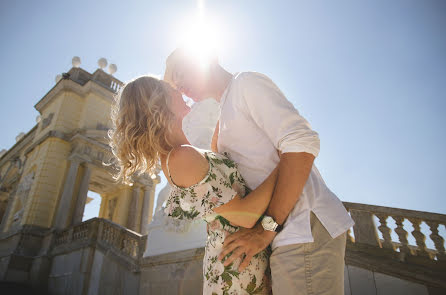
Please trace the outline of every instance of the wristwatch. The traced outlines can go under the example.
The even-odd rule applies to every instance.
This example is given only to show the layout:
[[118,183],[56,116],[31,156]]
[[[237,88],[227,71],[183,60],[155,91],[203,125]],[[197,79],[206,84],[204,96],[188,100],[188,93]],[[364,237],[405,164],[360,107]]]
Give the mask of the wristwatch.
[[283,225],[279,225],[272,217],[264,215],[261,221],[262,226],[264,229],[265,230],[277,232],[277,233],[281,231],[283,227]]

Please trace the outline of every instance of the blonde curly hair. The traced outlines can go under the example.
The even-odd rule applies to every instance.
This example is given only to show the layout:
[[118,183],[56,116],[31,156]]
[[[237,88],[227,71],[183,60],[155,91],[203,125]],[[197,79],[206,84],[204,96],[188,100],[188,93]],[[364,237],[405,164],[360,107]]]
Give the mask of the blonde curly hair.
[[168,87],[164,81],[152,76],[140,76],[125,84],[114,98],[114,102],[111,109],[111,116],[113,127],[108,131],[109,143],[113,154],[116,158],[119,172],[112,177],[116,181],[122,180],[123,184],[132,184],[131,176],[137,173],[140,175],[146,172],[150,174],[154,173],[159,162],[160,156],[167,153],[173,147],[167,135],[172,130],[172,126],[175,116],[168,108],[166,101],[169,97]]

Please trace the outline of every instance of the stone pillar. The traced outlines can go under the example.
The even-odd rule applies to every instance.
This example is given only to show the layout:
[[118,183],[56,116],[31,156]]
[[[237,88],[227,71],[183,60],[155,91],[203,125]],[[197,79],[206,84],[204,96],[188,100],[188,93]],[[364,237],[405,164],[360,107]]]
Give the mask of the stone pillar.
[[382,247],[376,228],[373,218],[373,214],[371,212],[365,211],[360,210],[350,209],[350,214],[352,218],[355,222],[355,226],[353,228],[354,232],[355,242],[358,243],[366,244],[377,247]]
[[136,220],[138,213],[139,190],[139,189],[138,185],[137,187],[135,184],[132,188],[132,194],[128,213],[127,226],[130,230],[137,231],[136,227],[137,223]]
[[107,218],[105,217],[105,213],[108,197],[106,193],[100,195],[101,197],[100,209],[99,212],[98,217],[101,218]]
[[79,165],[81,160],[76,158],[72,158],[69,170],[65,181],[64,188],[56,213],[56,219],[54,223],[54,228],[61,229],[66,228],[67,224],[67,221],[70,211],[71,200],[73,195],[75,183]]
[[6,212],[7,204],[8,203],[6,199],[5,201],[0,201],[0,220],[2,219]]
[[142,212],[141,217],[141,234],[145,235],[146,234],[148,233],[148,225],[150,222],[152,218],[154,201],[155,189],[155,185],[153,184],[144,187],[144,195]]
[[72,222],[73,225],[77,224],[82,222],[83,215],[85,207],[87,196],[90,179],[91,171],[90,165],[86,162],[84,169],[84,171],[77,198],[74,212]]

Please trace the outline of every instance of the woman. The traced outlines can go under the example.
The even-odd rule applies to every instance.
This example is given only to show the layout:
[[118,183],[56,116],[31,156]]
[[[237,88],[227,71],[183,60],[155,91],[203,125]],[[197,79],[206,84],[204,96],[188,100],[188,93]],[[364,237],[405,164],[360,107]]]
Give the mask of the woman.
[[153,172],[159,160],[163,171],[173,188],[167,202],[165,212],[173,218],[184,219],[204,219],[208,226],[208,233],[203,264],[204,283],[203,294],[270,294],[271,290],[268,265],[269,257],[269,248],[257,254],[243,271],[239,271],[240,259],[226,266],[217,258],[221,251],[223,242],[226,236],[237,231],[242,227],[253,227],[267,207],[274,189],[278,168],[274,170],[257,189],[251,192],[237,170],[235,163],[227,155],[222,155],[190,146],[182,130],[182,120],[190,110],[183,100],[181,94],[166,83],[154,77],[142,76],[126,84],[116,97],[112,110],[113,129],[109,131],[110,145],[120,167],[119,173],[115,176],[116,180],[122,179],[124,183],[131,183],[130,178],[135,173]]

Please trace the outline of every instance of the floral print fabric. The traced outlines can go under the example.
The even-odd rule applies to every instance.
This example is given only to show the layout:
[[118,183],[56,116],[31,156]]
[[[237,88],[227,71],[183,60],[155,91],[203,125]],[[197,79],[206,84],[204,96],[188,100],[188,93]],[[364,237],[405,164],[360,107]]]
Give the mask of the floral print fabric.
[[241,262],[239,258],[229,265],[225,267],[218,257],[221,252],[225,237],[239,230],[239,227],[233,225],[225,218],[215,213],[213,209],[228,202],[237,195],[243,197],[250,191],[238,171],[235,163],[230,159],[228,154],[223,155],[209,151],[196,149],[204,155],[209,163],[209,170],[206,176],[198,183],[192,186],[185,188],[174,185],[167,200],[165,212],[168,216],[179,219],[187,219],[192,220],[202,218],[207,222],[208,235],[205,247],[205,253],[203,263],[203,274],[204,278],[203,293],[207,295],[222,294],[271,294],[269,262],[270,248],[265,249],[253,257],[249,265],[242,272],[238,272],[238,267]]

